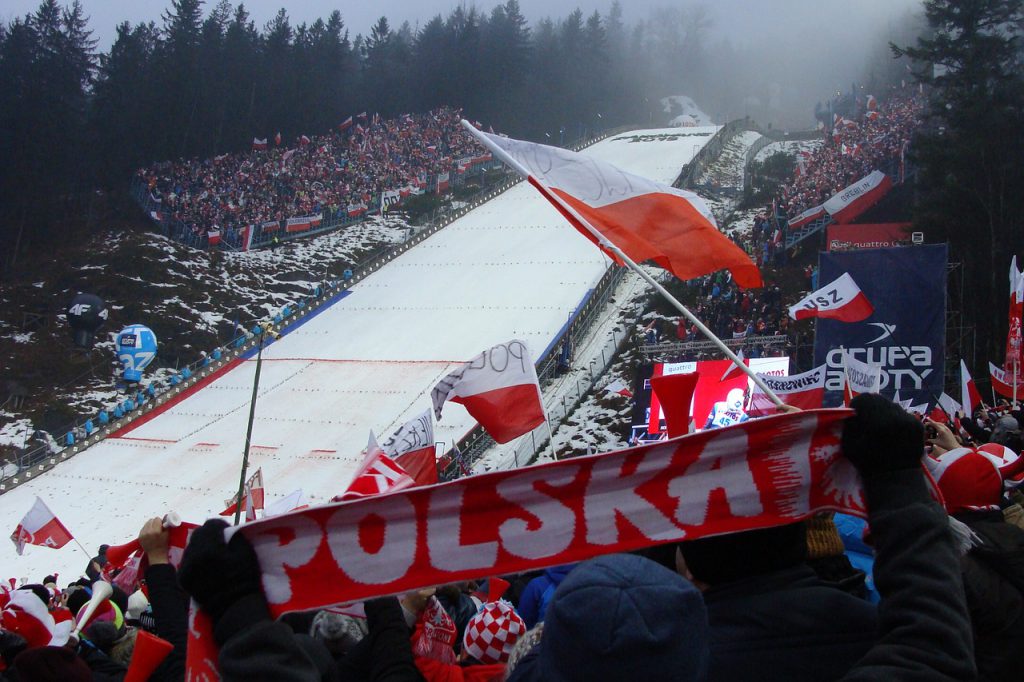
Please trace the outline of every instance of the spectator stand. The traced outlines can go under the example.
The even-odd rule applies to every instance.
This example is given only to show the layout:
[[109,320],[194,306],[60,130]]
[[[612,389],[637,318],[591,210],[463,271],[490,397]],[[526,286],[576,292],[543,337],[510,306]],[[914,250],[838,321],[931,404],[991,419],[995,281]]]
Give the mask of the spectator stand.
[[[144,416],[224,368],[233,360],[256,352],[259,327],[238,336],[170,377],[167,382],[152,382],[126,398],[114,408],[100,411],[96,416],[75,421],[62,430],[63,435],[52,443],[24,450],[0,468],[0,495],[41,474],[107,437],[129,426],[135,420]],[[338,294],[350,288],[394,258],[426,239],[475,208],[519,183],[519,178],[508,179],[498,186],[486,189],[468,200],[465,205],[440,216],[436,222],[410,235],[405,241],[364,259],[352,272],[350,276],[316,289],[313,295],[285,306],[270,320],[262,322],[271,329],[283,330],[324,305],[330,305]],[[607,134],[617,134],[623,130],[618,129]]]

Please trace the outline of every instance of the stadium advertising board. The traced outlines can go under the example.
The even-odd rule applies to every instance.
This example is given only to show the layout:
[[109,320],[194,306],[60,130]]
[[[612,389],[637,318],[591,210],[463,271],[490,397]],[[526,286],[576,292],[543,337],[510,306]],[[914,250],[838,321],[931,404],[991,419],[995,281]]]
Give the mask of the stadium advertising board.
[[891,398],[898,389],[901,399],[912,398],[915,403],[934,403],[943,390],[947,249],[944,244],[824,253],[820,253],[820,281],[830,282],[846,272],[852,276],[874,308],[873,314],[860,322],[848,323],[830,319],[818,319],[815,340],[815,365],[828,364],[825,388],[825,406],[841,404],[843,379],[843,348],[856,360],[881,367],[881,393]]

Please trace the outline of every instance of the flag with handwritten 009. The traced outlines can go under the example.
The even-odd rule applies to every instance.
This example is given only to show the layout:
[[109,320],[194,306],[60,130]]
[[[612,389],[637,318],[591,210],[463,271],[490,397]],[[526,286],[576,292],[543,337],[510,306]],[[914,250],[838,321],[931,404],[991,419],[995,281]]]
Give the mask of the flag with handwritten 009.
[[599,159],[565,149],[493,135],[474,129],[464,122],[463,126],[482,144],[500,156],[505,153],[526,170],[527,180],[583,235],[600,246],[612,258],[621,264],[621,259],[601,243],[562,203],[567,204],[605,238],[638,264],[650,259],[684,281],[727,268],[740,286],[749,288],[762,286],[760,271],[744,251],[718,230],[711,211],[699,196],[625,171]]
[[441,420],[443,402],[449,401],[462,404],[496,442],[504,444],[544,423],[545,418],[536,371],[526,344],[518,339],[494,346],[483,352],[442,379],[434,388],[431,395],[436,419]]
[[227,529],[227,536],[239,531],[252,543],[260,564],[264,592],[273,616],[485,576],[522,572],[662,543],[743,531],[795,522],[821,510],[837,510],[864,516],[866,509],[858,472],[840,453],[841,427],[850,410],[834,409],[779,415],[629,449],[465,477],[450,482],[316,507]]

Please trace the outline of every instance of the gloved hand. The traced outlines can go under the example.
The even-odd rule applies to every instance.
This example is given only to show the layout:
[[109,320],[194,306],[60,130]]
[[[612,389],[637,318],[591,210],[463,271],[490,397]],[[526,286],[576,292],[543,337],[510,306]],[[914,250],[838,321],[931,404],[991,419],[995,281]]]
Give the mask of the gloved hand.
[[876,394],[863,394],[854,398],[850,405],[857,413],[845,423],[841,441],[843,453],[864,477],[895,471],[919,468],[924,449],[924,429],[917,419],[889,400]]
[[188,592],[211,618],[215,624],[228,608],[241,598],[251,594],[261,594],[260,571],[256,555],[251,545],[241,533],[235,533],[228,544],[224,540],[224,530],[229,525],[221,519],[211,519],[193,532],[183,555],[178,572],[179,581],[183,589]]

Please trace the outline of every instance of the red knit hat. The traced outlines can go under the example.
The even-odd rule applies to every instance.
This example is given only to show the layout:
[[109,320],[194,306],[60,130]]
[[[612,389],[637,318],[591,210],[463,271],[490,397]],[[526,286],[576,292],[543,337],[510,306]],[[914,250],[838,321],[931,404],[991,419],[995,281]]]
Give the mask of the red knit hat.
[[501,600],[484,604],[475,616],[470,619],[466,627],[463,642],[465,652],[482,663],[503,663],[507,661],[517,641],[527,630],[525,623],[508,602]]
[[998,510],[1003,488],[1003,480],[998,467],[991,458],[970,448],[957,448],[947,452],[936,458],[925,458],[929,471],[941,492],[947,512]]

